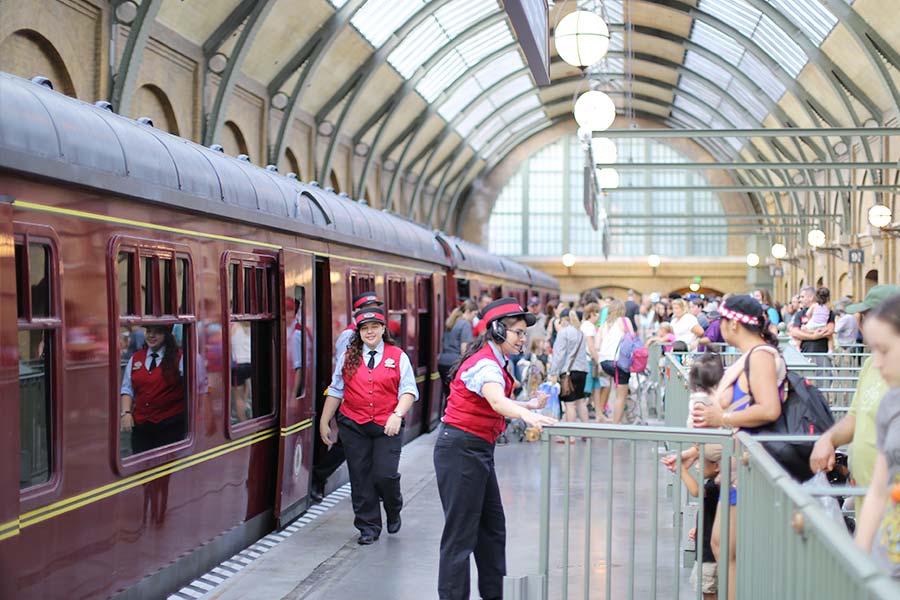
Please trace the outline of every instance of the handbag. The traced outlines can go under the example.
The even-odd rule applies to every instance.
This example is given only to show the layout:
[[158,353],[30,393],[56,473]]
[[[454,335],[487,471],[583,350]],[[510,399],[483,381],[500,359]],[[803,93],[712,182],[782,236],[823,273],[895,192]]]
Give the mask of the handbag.
[[560,375],[560,397],[566,397],[570,395],[574,392],[574,385],[571,380],[570,373],[575,360],[581,348],[584,338],[584,334],[580,333],[581,337],[574,353],[565,372]]

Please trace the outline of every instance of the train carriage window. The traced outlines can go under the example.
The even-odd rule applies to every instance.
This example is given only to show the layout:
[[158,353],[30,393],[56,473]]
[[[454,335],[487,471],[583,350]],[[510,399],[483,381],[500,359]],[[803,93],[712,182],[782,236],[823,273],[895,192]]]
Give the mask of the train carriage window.
[[290,328],[289,338],[290,342],[289,349],[290,353],[289,358],[291,362],[294,376],[293,384],[294,396],[298,398],[302,396],[305,389],[306,332],[305,311],[305,287],[295,285],[293,293],[293,322]]
[[278,313],[276,283],[276,265],[274,259],[265,256],[233,253],[229,253],[227,260],[228,287],[232,295],[228,317],[228,335],[230,386],[229,401],[229,422],[233,425],[273,415],[275,411],[279,378],[278,343]]
[[407,350],[406,309],[407,309],[406,294],[406,280],[402,278],[394,276],[386,276],[386,282],[385,307],[388,319],[388,328],[391,334],[397,341],[400,347],[405,351]]
[[20,490],[30,488],[50,481],[54,470],[54,442],[56,438],[55,405],[57,378],[58,342],[62,324],[57,300],[58,272],[52,247],[48,241],[34,238],[26,233],[15,237],[16,292],[18,332],[20,425]]
[[[119,400],[119,453],[122,458],[144,453],[185,440],[190,432],[188,367],[192,364],[190,351],[195,317],[193,313],[190,261],[188,255],[140,241],[121,240],[112,271],[116,279],[114,289],[119,331],[116,347],[120,372],[118,392]],[[139,309],[135,310],[134,301],[140,299]]]

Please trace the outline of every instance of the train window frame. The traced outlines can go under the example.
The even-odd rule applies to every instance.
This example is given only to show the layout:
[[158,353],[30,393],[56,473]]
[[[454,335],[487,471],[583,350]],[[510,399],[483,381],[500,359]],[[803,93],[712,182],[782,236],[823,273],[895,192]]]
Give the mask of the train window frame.
[[[48,253],[48,274],[49,278],[48,315],[36,317],[32,314],[31,297],[31,285],[23,286],[21,281],[23,274],[19,272],[16,255],[13,255],[17,303],[20,287],[26,290],[29,299],[23,315],[16,309],[16,327],[17,335],[22,331],[51,330],[52,334],[50,341],[51,352],[49,367],[51,381],[48,412],[50,420],[48,437],[48,480],[19,489],[20,510],[25,511],[33,509],[59,496],[61,491],[62,471],[62,441],[64,432],[63,413],[64,393],[63,389],[64,321],[62,294],[62,270],[60,266],[60,241],[52,227],[13,221],[13,246],[22,245],[27,250],[32,243],[46,246]],[[19,394],[17,412],[21,420],[21,394]],[[21,453],[21,432],[18,431],[18,448]],[[28,265],[30,278],[30,260]]]
[[399,346],[403,351],[408,353],[410,349],[407,344],[407,323],[408,315],[407,294],[407,279],[400,275],[389,273],[384,275],[384,309],[386,317],[389,323],[393,316],[400,316],[400,335],[397,341]]
[[[223,340],[223,368],[224,430],[228,439],[238,439],[271,427],[279,417],[285,355],[282,343],[282,324],[285,320],[282,284],[283,276],[277,255],[261,252],[248,252],[228,250],[222,254],[220,269],[223,284],[221,288],[222,294],[223,320],[222,336]],[[232,422],[231,415],[232,392],[230,383],[232,378],[231,355],[231,323],[236,322],[265,322],[271,322],[274,346],[271,364],[271,412],[242,421]],[[271,269],[270,290],[267,286],[255,291],[244,286],[244,278],[247,268]],[[260,301],[265,309],[274,309],[263,313],[247,312],[243,309],[260,309]],[[238,282],[231,279],[236,264]]]
[[357,295],[364,292],[370,292],[377,293],[376,280],[376,276],[374,272],[353,268],[347,270],[346,279],[347,284],[346,287],[347,297],[346,301],[347,311],[347,320],[348,324],[351,322],[354,311],[353,306],[353,298]]
[[[108,315],[110,326],[109,378],[110,398],[109,406],[110,416],[109,434],[113,442],[110,446],[112,461],[118,474],[123,478],[191,454],[196,441],[196,425],[197,405],[195,357],[197,353],[197,318],[195,299],[195,283],[192,253],[190,246],[153,239],[118,235],[111,237],[107,252],[107,273]],[[136,325],[180,325],[182,329],[183,376],[185,389],[185,437],[178,442],[127,456],[122,456],[122,438],[120,430],[121,382],[120,330],[123,326]],[[159,260],[172,260],[169,280],[170,296],[172,310],[167,313],[163,310],[163,293],[161,289],[151,289],[151,311],[160,314],[146,314],[141,287],[144,277],[143,266],[145,257],[151,259],[154,287],[159,287]],[[132,253],[132,282],[126,292],[134,309],[131,315],[122,312],[119,301],[119,253]],[[182,313],[178,304],[177,263],[184,259],[187,268],[183,283],[187,284],[184,296],[186,312]]]

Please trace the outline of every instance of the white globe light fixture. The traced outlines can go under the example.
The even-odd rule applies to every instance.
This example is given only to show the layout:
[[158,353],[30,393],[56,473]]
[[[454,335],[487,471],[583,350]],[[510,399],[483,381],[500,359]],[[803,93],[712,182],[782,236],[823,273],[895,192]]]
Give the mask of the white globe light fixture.
[[595,164],[613,164],[617,162],[617,148],[614,142],[609,138],[600,137],[591,139],[591,145],[593,157]]
[[873,205],[868,211],[868,220],[869,224],[875,227],[882,228],[886,227],[891,224],[892,218],[893,218],[891,208],[885,205]]
[[825,233],[821,230],[817,229],[812,229],[814,230],[809,231],[807,238],[809,244],[814,248],[819,248],[825,245],[826,237]]
[[609,128],[615,120],[616,112],[615,105],[612,99],[602,91],[591,90],[582,94],[576,101],[574,107],[574,117],[579,126],[594,131],[603,131]]
[[619,187],[619,176],[617,170],[610,168],[603,168],[601,169],[597,169],[598,184],[601,189],[615,189]]
[[698,292],[700,288],[700,284],[696,283],[692,283],[689,285],[689,289],[693,292]]
[[601,17],[595,13],[587,11],[574,11],[563,18],[555,28],[554,37],[557,53],[567,63],[576,67],[583,67],[592,65],[600,60],[607,54],[610,43],[610,35],[608,27]]
[[652,268],[656,268],[660,266],[661,262],[661,258],[658,255],[652,254],[648,256],[647,261],[648,265]]
[[758,254],[754,253],[749,253],[746,258],[747,265],[750,267],[757,267],[760,263],[760,258]]
[[570,253],[565,253],[562,257],[562,263],[566,268],[570,268],[575,265],[576,259],[574,255]]
[[780,243],[777,243],[772,245],[771,251],[771,255],[776,259],[781,259],[785,258],[787,254],[787,250],[786,246]]
[[578,139],[584,143],[591,143],[592,137],[593,132],[589,129],[583,127],[579,127],[576,132]]

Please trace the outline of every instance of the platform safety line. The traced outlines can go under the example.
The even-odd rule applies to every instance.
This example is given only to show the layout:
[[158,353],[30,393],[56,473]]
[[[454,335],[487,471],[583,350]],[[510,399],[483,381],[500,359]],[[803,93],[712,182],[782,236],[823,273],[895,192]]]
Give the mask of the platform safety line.
[[[239,572],[288,539],[350,495],[350,483],[346,483],[324,498],[322,502],[312,507],[290,525],[281,531],[270,533],[235,555],[223,561],[176,592],[168,596],[167,600],[199,600],[213,592]],[[210,588],[198,596],[198,589],[204,590]]]

